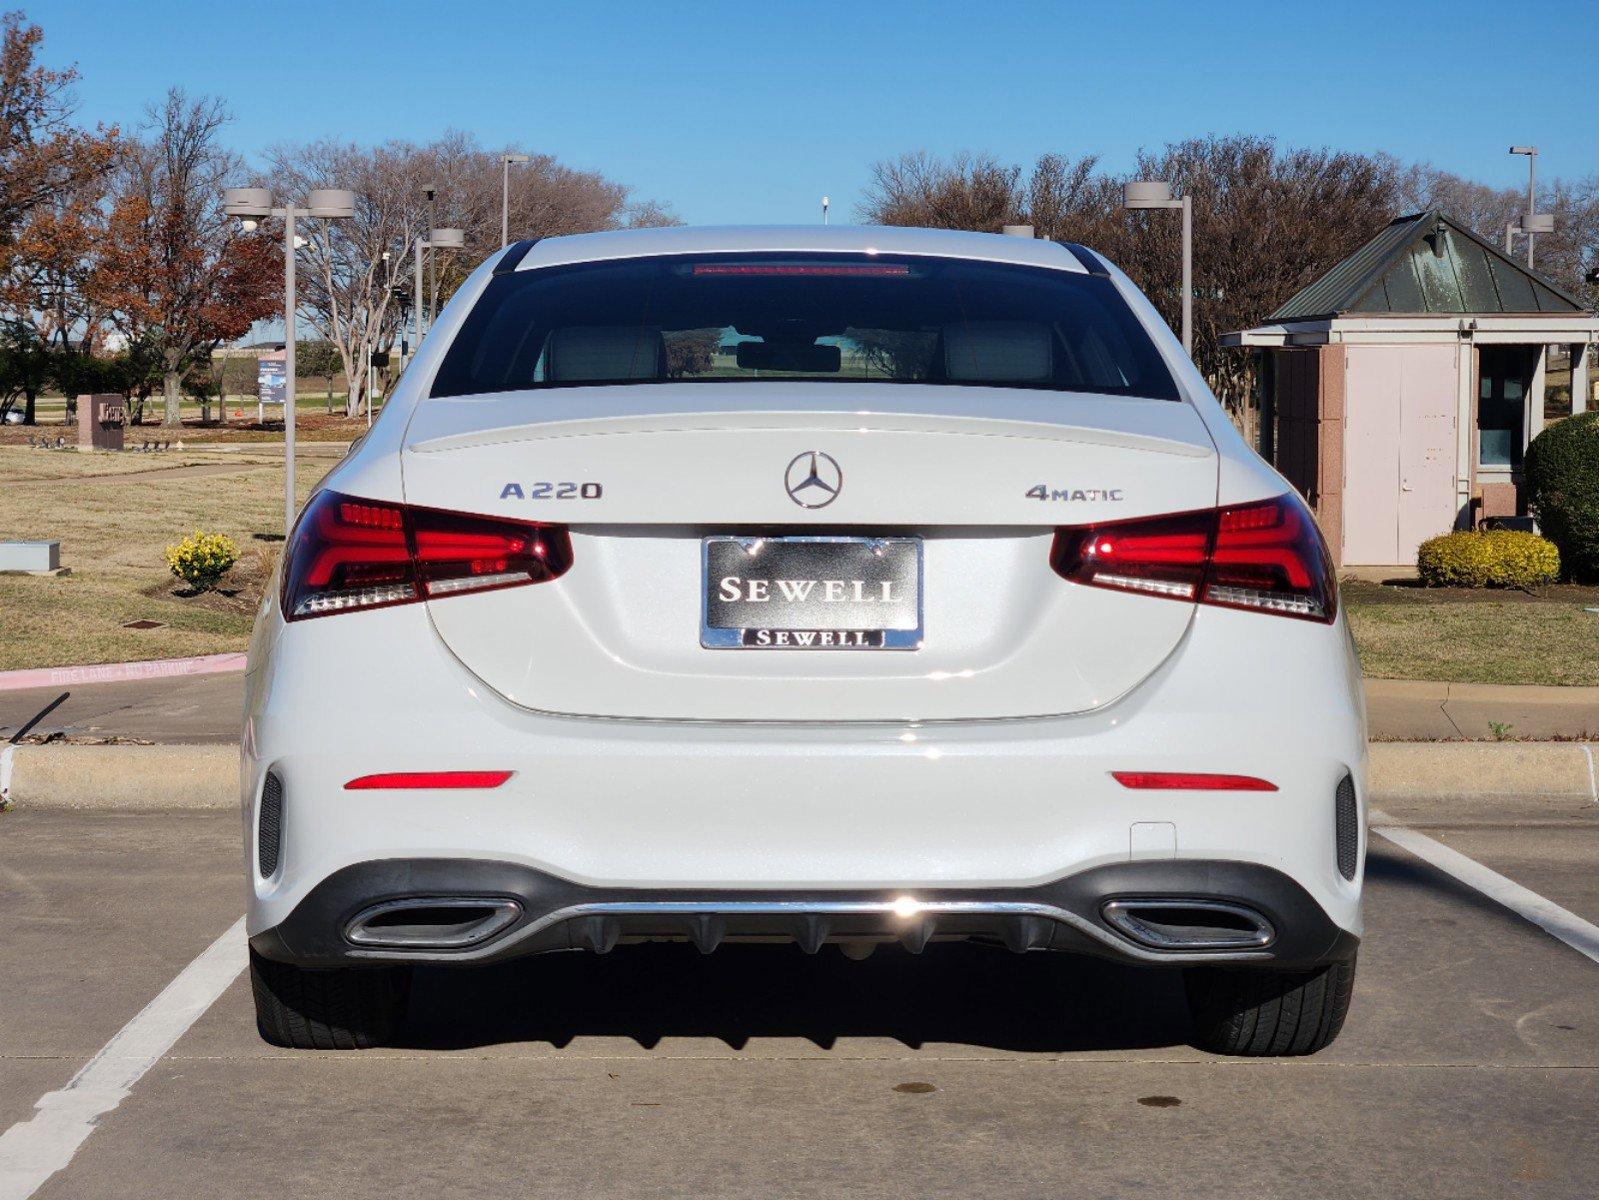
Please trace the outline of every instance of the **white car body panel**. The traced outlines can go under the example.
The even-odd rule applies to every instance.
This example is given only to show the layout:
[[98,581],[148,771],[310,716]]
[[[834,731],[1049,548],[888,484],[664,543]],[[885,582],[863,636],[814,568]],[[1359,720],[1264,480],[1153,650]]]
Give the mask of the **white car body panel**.
[[[581,885],[681,889],[1017,888],[1140,856],[1261,864],[1290,876],[1340,929],[1359,937],[1361,872],[1345,879],[1336,868],[1331,796],[1345,776],[1355,781],[1364,856],[1365,732],[1358,668],[1342,613],[1327,624],[1079,586],[1056,576],[1047,559],[1055,526],[1210,508],[1281,496],[1289,485],[1245,445],[1154,310],[1119,270],[1109,274],[1170,368],[1183,397],[1175,402],[958,387],[676,384],[559,390],[530,405],[522,394],[425,399],[446,348],[491,277],[497,256],[476,271],[446,307],[371,432],[323,483],[353,497],[570,525],[574,567],[550,583],[286,623],[275,590],[264,601],[250,648],[241,784],[252,865],[263,782],[270,769],[284,785],[283,853],[270,875],[249,869],[249,933],[272,931],[337,870],[405,857],[519,863]],[[917,652],[726,652],[699,645],[701,537],[764,524],[796,531],[911,530],[923,539],[926,644]],[[1062,246],[1011,237],[835,227],[788,230],[650,230],[551,239],[535,244],[515,269],[656,254],[797,250],[942,255],[1084,272]],[[344,784],[367,773],[460,770],[512,770],[504,787],[479,791],[347,791]],[[1237,772],[1272,780],[1272,792],[1128,791],[1110,770]],[[784,464],[812,448],[835,455],[846,477],[835,504],[799,509],[783,490]],[[537,479],[602,481],[603,496],[582,513],[501,493]],[[1042,503],[1024,496],[1031,484],[1120,490],[1123,498]]]

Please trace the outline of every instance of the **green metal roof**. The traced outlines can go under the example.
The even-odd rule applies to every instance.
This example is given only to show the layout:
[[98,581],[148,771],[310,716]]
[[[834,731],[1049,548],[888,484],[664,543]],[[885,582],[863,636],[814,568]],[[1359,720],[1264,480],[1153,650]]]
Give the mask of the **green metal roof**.
[[1438,211],[1427,211],[1395,219],[1360,249],[1294,296],[1267,319],[1272,323],[1355,314],[1581,313],[1583,304],[1548,280],[1518,264],[1465,227]]

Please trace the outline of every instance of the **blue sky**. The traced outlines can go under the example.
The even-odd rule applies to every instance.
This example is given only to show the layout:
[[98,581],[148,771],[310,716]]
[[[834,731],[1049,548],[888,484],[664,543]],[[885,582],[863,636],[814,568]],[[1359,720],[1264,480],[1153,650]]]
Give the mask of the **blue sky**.
[[428,138],[450,127],[474,131],[489,147],[517,141],[619,179],[695,223],[814,221],[825,192],[837,218],[849,220],[873,160],[908,150],[987,150],[1022,163],[1042,152],[1098,153],[1112,169],[1128,166],[1137,148],[1210,132],[1273,135],[1285,144],[1386,151],[1503,185],[1525,183],[1525,161],[1505,154],[1511,142],[1539,144],[1541,175],[1575,177],[1595,173],[1591,65],[1580,49],[1595,11],[1592,4],[1461,0],[1428,10],[1363,0],[1334,3],[868,3],[554,3],[471,0],[250,4],[212,0],[43,0],[25,10],[45,30],[47,62],[78,64],[83,117],[128,125],[170,85],[226,97],[237,118],[229,137],[247,156],[281,140]]

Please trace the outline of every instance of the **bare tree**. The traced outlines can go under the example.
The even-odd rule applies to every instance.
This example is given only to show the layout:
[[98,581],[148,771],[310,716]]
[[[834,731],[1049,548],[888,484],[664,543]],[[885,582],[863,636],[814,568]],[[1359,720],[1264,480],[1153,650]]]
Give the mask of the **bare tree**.
[[[1136,177],[1172,179],[1177,191],[1194,197],[1194,360],[1214,389],[1234,410],[1245,406],[1250,392],[1249,357],[1219,347],[1220,334],[1255,324],[1363,244],[1402,209],[1399,174],[1391,160],[1323,149],[1279,150],[1269,138],[1211,136],[1168,145],[1160,152],[1139,154]],[[1181,309],[1179,222],[1142,213],[1124,214],[1108,227],[1104,249],[1143,288],[1174,328]]]
[[428,224],[421,187],[430,180],[431,160],[407,143],[388,143],[368,149],[345,143],[321,142],[303,146],[274,148],[267,156],[270,178],[283,193],[301,203],[307,191],[325,186],[353,189],[357,199],[355,218],[327,223],[306,221],[301,230],[306,239],[299,282],[299,305],[313,328],[334,347],[348,382],[346,416],[356,416],[368,401],[365,365],[371,354],[392,344],[400,327],[400,311],[394,299],[395,288],[407,286],[411,272],[411,248]]
[[875,163],[863,198],[857,207],[857,215],[867,224],[933,227],[998,232],[1004,224],[1021,222],[1026,202],[1020,167],[1003,165],[991,155],[960,154],[946,162],[919,151]]
[[659,202],[635,199],[630,188],[597,172],[573,169],[548,156],[510,145],[502,150],[485,150],[468,133],[452,132],[421,150],[433,163],[433,177],[441,186],[436,208],[438,225],[464,229],[468,253],[443,257],[427,303],[434,312],[484,256],[499,246],[501,223],[503,153],[529,153],[529,163],[512,165],[508,192],[509,234],[513,241],[532,236],[549,237],[611,229],[679,224],[678,218]]
[[[500,153],[483,150],[468,134],[452,133],[426,146],[397,141],[370,148],[337,141],[278,147],[268,153],[268,175],[277,187],[297,196],[318,187],[345,187],[357,192],[356,218],[328,224],[307,223],[300,300],[311,325],[338,350],[349,385],[346,415],[354,417],[368,402],[366,365],[372,352],[389,348],[400,334],[401,310],[395,299],[396,288],[407,295],[413,287],[414,243],[432,224],[466,230],[466,252],[437,256],[436,287],[426,298],[430,311],[436,311],[477,263],[499,246],[501,179]],[[633,203],[629,189],[596,173],[571,170],[548,156],[535,156],[532,162],[513,167],[510,208],[512,236],[551,235],[617,227],[636,222],[662,223],[672,218],[657,206]],[[422,192],[425,184],[439,185],[431,213]]]
[[[1395,214],[1401,191],[1401,170],[1390,160],[1324,150],[1278,150],[1269,139],[1207,136],[1140,153],[1134,177],[1167,179],[1194,199],[1195,363],[1232,407],[1242,407],[1249,391],[1248,360],[1219,346],[1219,334],[1253,324],[1354,249]],[[1042,156],[1028,175],[987,155],[960,155],[946,162],[918,152],[877,163],[860,216],[874,222],[997,231],[1005,223],[1031,223],[1039,236],[1082,242],[1101,250],[1133,278],[1175,327],[1181,308],[1179,223],[1156,214],[1129,214],[1121,208],[1120,187],[1127,177],[1097,173],[1093,157]]]

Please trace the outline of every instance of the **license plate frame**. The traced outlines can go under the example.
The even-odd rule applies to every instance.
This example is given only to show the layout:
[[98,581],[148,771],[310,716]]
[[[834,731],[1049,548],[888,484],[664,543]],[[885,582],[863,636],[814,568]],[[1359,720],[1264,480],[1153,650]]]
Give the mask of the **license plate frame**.
[[[923,544],[921,537],[881,537],[830,535],[753,536],[711,535],[701,539],[701,568],[700,643],[703,648],[722,650],[919,650],[924,642]],[[840,614],[829,612],[822,621],[800,625],[784,619],[772,624],[731,624],[723,619],[730,602],[712,596],[712,569],[736,546],[744,555],[736,561],[743,566],[775,550],[768,562],[780,559],[790,564],[811,555],[861,567],[855,578],[832,581],[846,584],[843,600],[825,600],[826,579],[814,570],[802,578],[786,580],[797,585],[810,581],[811,587],[799,601],[778,598],[786,613],[796,607],[821,615],[820,605],[836,603],[852,606],[852,612],[866,612],[868,603],[884,604],[884,585],[892,613],[887,622],[842,620]],[[893,597],[892,585],[914,581],[914,602]],[[810,599],[817,586],[824,586],[824,594]],[[770,570],[763,575],[769,585],[775,581]]]

